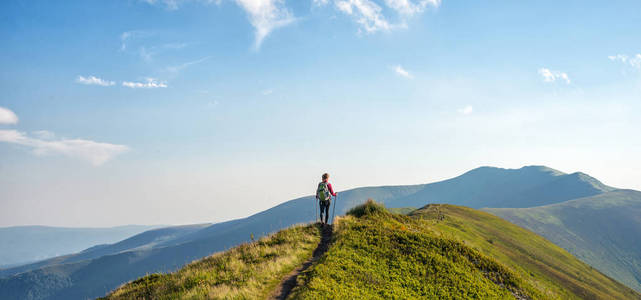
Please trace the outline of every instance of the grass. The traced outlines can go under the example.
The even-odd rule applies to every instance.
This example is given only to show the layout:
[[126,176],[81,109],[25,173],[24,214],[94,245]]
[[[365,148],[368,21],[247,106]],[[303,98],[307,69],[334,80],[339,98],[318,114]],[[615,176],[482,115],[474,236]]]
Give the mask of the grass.
[[309,258],[320,241],[320,228],[314,224],[305,226],[295,226],[259,240],[255,242],[241,245],[225,252],[218,253],[188,265],[177,272],[166,274],[151,274],[124,285],[107,295],[104,299],[251,299],[264,298],[279,283],[281,278]]
[[328,251],[318,262],[299,277],[299,286],[294,290],[291,298],[298,299],[388,299],[438,298],[459,299],[479,298],[484,299],[613,299],[641,299],[639,294],[582,263],[565,251],[539,236],[492,215],[468,208],[449,205],[431,205],[405,216],[388,212],[384,207],[372,201],[351,210],[346,217],[339,219],[336,224],[334,242]]
[[399,208],[388,208],[388,212],[389,211],[396,214],[407,215],[416,210],[418,208],[412,207],[401,207]]
[[299,286],[293,291],[292,298],[299,299],[381,299],[454,298],[513,299],[515,294],[532,298],[539,295],[533,287],[529,287],[514,273],[507,268],[458,241],[441,237],[422,230],[420,222],[408,217],[388,212],[381,206],[371,201],[353,209],[336,223],[334,243],[319,262],[299,277]]
[[493,208],[484,210],[540,234],[595,268],[636,290],[641,292],[641,244],[638,238],[641,234],[641,192],[629,190],[618,190],[594,196],[556,204],[529,208]]
[[499,261],[513,270],[532,286],[536,287],[546,298],[559,297],[565,299],[573,298],[590,299],[641,299],[641,295],[584,263],[566,251],[540,236],[488,213],[464,207],[449,205],[430,205],[411,214],[413,218],[422,218],[428,228],[441,235],[448,236],[460,240],[471,247],[492,258]]
[[[288,297],[292,299],[641,299],[641,295],[597,271],[542,237],[490,214],[469,208],[450,205],[430,205],[405,215],[391,212],[381,205],[369,200],[364,204],[351,209],[345,217],[337,218],[331,244],[327,252],[297,278],[298,284]],[[258,299],[267,297],[285,275],[308,259],[320,241],[320,228],[315,225],[293,227],[253,243],[243,245],[193,263],[174,273],[149,275],[127,284],[112,292],[106,299]]]

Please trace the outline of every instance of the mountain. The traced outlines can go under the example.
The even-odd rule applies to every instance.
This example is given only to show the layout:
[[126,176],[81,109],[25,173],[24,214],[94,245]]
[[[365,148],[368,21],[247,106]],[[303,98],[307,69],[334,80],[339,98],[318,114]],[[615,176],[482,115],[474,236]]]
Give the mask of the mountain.
[[429,205],[406,216],[392,213],[372,201],[348,211],[347,217],[338,219],[330,238],[321,240],[321,229],[316,225],[296,226],[283,230],[272,236],[205,258],[171,274],[151,274],[124,285],[108,295],[105,299],[177,299],[200,298],[228,299],[232,298],[253,299],[277,295],[286,296],[290,299],[391,299],[395,298],[418,299],[452,298],[509,299],[641,299],[641,294],[615,281],[580,261],[564,250],[535,234],[492,215],[469,208],[449,205]]
[[541,235],[570,252],[580,259],[619,281],[641,292],[641,233],[641,192],[632,190],[617,190],[597,195],[539,207],[511,209],[485,209],[489,212],[535,232]]
[[157,246],[166,244],[179,237],[201,229],[212,224],[197,224],[199,225],[176,226],[149,230],[134,236],[113,244],[102,244],[91,247],[77,253],[57,257],[4,270],[0,270],[0,277],[4,277],[50,266],[66,264],[98,258],[107,255],[117,254],[124,251],[132,251],[150,249]]
[[6,268],[12,265],[18,265],[76,252],[95,245],[113,243],[159,226],[150,226],[130,225],[108,228],[73,228],[38,226],[20,226],[0,228],[0,268]]
[[483,167],[475,169],[455,178],[435,183],[425,185],[418,191],[395,201],[393,205],[420,207],[427,203],[447,203],[475,208],[488,207],[532,207],[561,202],[582,197],[600,194],[614,189],[603,184],[596,179],[584,173],[576,173],[568,174],[543,166],[529,166],[518,169],[504,169],[489,167]]
[[[259,237],[299,223],[307,223],[316,219],[315,197],[309,196],[288,201],[269,209],[246,218],[211,225],[197,230],[175,235],[161,243],[142,248],[136,247],[121,250],[117,253],[61,264],[47,264],[39,268],[34,268],[27,272],[23,269],[9,269],[2,272],[6,277],[0,280],[0,299],[22,299],[28,296],[34,299],[81,299],[101,296],[123,283],[149,273],[174,271],[188,263],[216,252],[225,250],[250,240],[250,236]],[[336,215],[342,215],[350,208],[363,203],[365,199],[372,198],[391,208],[410,207],[421,207],[429,203],[441,202],[476,207],[519,207],[552,203],[605,192],[613,189],[582,173],[566,174],[546,167],[532,166],[519,169],[505,169],[484,167],[473,170],[455,178],[437,183],[401,186],[364,187],[340,192],[336,204]],[[551,186],[559,192],[550,191]]]

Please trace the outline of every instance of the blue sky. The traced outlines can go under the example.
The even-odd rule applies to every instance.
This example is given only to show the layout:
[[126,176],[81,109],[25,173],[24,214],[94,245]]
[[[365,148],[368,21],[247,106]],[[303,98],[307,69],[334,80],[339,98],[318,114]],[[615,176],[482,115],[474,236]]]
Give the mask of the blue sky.
[[424,183],[448,178],[482,165],[514,168],[539,163],[567,172],[584,171],[616,187],[641,189],[641,141],[638,137],[641,107],[641,1],[545,1],[329,0],[289,1],[267,0],[173,0],[71,1],[1,1],[0,6],[0,169],[0,226],[35,224],[71,226],[106,226],[126,224],[174,224],[223,221],[252,214],[287,200],[312,193],[321,173],[329,171],[338,190],[361,186]]

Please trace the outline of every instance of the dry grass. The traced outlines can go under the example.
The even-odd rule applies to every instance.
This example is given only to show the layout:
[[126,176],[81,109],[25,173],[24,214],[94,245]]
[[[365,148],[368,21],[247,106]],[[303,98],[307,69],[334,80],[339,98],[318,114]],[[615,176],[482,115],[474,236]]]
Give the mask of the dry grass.
[[151,274],[124,285],[108,295],[105,299],[249,299],[264,298],[279,282],[281,277],[288,273],[310,257],[320,240],[320,229],[314,225],[296,226],[282,231],[253,243],[244,244],[225,252],[219,253],[193,263],[176,272],[168,274]]

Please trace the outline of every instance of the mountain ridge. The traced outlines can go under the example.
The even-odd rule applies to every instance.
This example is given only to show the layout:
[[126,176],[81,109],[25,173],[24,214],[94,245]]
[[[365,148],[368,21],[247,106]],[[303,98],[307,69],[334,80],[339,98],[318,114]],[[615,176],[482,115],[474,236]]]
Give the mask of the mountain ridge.
[[[128,251],[78,262],[71,265],[49,265],[44,272],[37,268],[27,272],[34,272],[32,278],[22,272],[22,277],[16,276],[15,270],[5,270],[5,278],[0,279],[0,297],[6,286],[22,286],[5,295],[9,296],[32,292],[29,286],[35,286],[39,277],[46,274],[57,278],[47,280],[54,282],[74,282],[71,286],[56,285],[51,287],[51,291],[45,299],[76,299],[100,296],[124,282],[148,273],[174,271],[192,261],[206,256],[214,252],[225,250],[247,241],[253,236],[257,238],[298,223],[306,223],[316,219],[315,196],[307,196],[284,202],[271,208],[248,217],[215,224],[175,237],[148,249]],[[504,169],[488,167],[477,168],[454,178],[435,183],[400,186],[363,187],[339,192],[339,197],[336,203],[336,215],[342,215],[350,208],[363,203],[368,198],[376,199],[389,207],[422,207],[428,203],[443,202],[460,205],[471,204],[475,207],[482,207],[485,201],[495,204],[501,204],[495,198],[504,200],[531,187],[540,189],[553,182],[560,184],[577,183],[551,200],[557,202],[588,194],[596,194],[601,192],[578,176],[572,176],[543,166],[531,166],[518,169]],[[518,203],[536,203],[540,192],[516,199]],[[470,191],[480,191],[469,201]],[[97,277],[98,272],[107,272],[110,276]],[[88,280],[94,276],[94,281]]]
[[[641,295],[581,262],[564,250],[535,234],[490,214],[470,208],[451,205],[431,204],[415,211],[408,216],[391,213],[375,202],[368,202],[349,211],[346,216],[336,220],[329,248],[300,274],[293,289],[286,299],[316,299],[337,298],[341,299],[440,298],[523,299],[641,299]],[[304,261],[304,256],[267,268],[268,261],[281,261],[281,257],[294,255],[292,247],[277,251],[264,249],[262,245],[310,241],[318,242],[317,250],[322,246],[319,224],[290,227],[257,242],[242,245],[197,261],[174,273],[166,274],[151,274],[123,285],[107,295],[104,299],[157,298],[185,299],[198,298],[263,298],[279,290],[278,282],[287,278],[288,270],[293,270]],[[302,230],[308,233],[307,237],[290,238]],[[312,250],[307,243],[306,256],[310,258]],[[265,257],[275,257],[266,262]]]

